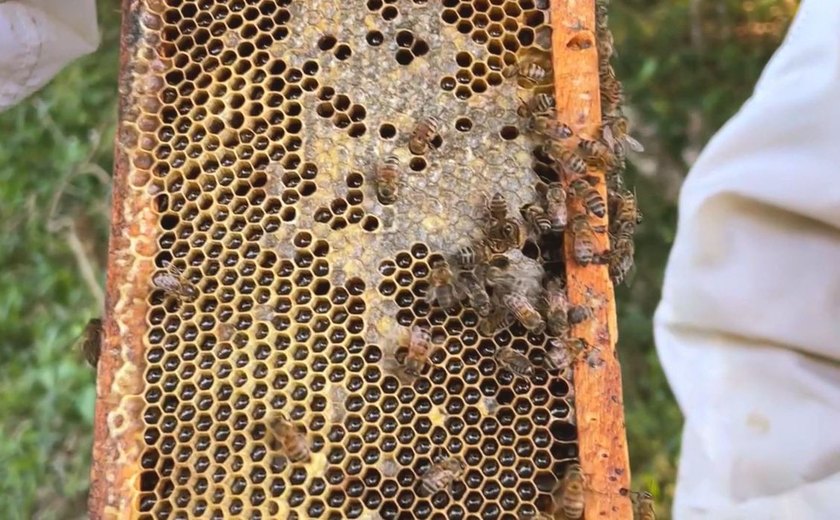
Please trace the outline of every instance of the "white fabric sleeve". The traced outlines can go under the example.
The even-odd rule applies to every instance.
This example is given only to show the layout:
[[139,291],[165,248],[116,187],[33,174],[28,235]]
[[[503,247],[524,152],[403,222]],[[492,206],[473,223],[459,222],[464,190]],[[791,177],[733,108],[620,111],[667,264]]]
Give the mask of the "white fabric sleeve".
[[95,0],[0,0],[0,110],[9,107],[44,85],[69,62],[96,49],[99,41]]
[[655,317],[655,335],[660,359],[686,420],[674,508],[674,520],[713,519],[717,520],[840,519],[840,145],[840,0],[804,0],[783,45],[767,66],[750,101],[707,145],[681,189],[678,231],[666,271],[662,299]]

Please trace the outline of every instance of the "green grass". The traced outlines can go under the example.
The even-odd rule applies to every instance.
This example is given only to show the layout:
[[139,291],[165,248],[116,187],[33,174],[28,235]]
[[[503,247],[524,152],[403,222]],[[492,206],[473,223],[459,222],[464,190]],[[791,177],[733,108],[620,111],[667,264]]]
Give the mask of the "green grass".
[[[90,173],[111,171],[113,134],[116,120],[116,81],[118,66],[118,15],[112,7],[100,10],[104,33],[100,50],[65,69],[46,88],[0,115],[0,225],[0,367],[0,495],[3,503],[2,518],[79,518],[85,509],[90,461],[95,393],[93,370],[70,347],[88,318],[102,313],[96,292],[84,281],[66,231],[75,225],[84,259],[102,283],[107,235],[108,188]],[[63,183],[67,183],[55,212],[50,209]]]

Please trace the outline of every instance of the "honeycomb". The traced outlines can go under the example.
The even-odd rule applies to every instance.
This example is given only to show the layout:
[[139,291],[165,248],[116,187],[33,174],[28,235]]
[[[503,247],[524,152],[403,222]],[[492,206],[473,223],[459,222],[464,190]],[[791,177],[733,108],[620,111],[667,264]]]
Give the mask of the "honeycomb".
[[[350,4],[333,0],[145,0],[132,3],[123,29],[127,43],[119,147],[126,157],[127,199],[148,202],[148,207],[123,209],[128,222],[146,221],[149,233],[129,229],[127,270],[146,273],[132,278],[137,298],[117,295],[117,309],[142,308],[142,334],[133,370],[128,355],[109,383],[120,401],[108,413],[109,436],[129,440],[112,455],[131,477],[131,496],[124,502],[108,499],[114,510],[140,518],[513,519],[547,509],[551,491],[577,453],[570,382],[541,368],[547,340],[515,323],[488,337],[479,331],[479,315],[466,303],[447,310],[429,301],[429,274],[434,261],[482,238],[482,214],[489,195],[501,190],[513,209],[535,200],[535,174],[549,175],[534,155],[538,143],[520,128],[519,97],[531,94],[500,71],[526,57],[549,57],[551,35],[546,2],[526,0],[367,0]],[[428,365],[410,382],[395,372],[393,358],[400,331],[418,324],[428,327],[434,341]],[[305,429],[311,460],[294,464],[274,456],[267,419],[278,410]],[[418,492],[419,481],[437,459],[449,455],[462,457],[467,470],[450,488],[427,497]],[[180,300],[150,286],[147,275],[172,263],[200,293],[194,300]],[[396,203],[384,206],[376,199],[374,171],[387,154],[398,157],[402,174]],[[426,155],[411,154],[406,143],[417,121],[431,115],[441,119],[439,135]],[[533,378],[518,377],[498,366],[493,354],[504,345],[526,355],[537,367]],[[556,258],[563,245],[550,250],[529,239],[518,253],[524,262]],[[142,420],[135,445],[126,434],[123,420],[135,411]],[[121,337],[132,328],[117,317]]]

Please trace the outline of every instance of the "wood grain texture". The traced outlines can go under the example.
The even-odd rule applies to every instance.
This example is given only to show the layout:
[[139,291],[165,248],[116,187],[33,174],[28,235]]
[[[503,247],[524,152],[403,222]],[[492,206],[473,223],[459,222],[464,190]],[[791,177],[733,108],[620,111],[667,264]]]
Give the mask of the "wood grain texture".
[[[578,429],[580,462],[587,479],[585,519],[632,519],[632,505],[625,492],[630,486],[630,472],[625,428],[620,366],[616,355],[617,325],[614,292],[606,265],[579,266],[572,257],[572,232],[568,229],[565,241],[569,298],[572,305],[585,304],[593,307],[594,317],[574,327],[571,334],[585,339],[596,349],[595,354],[578,360],[574,368],[575,405]],[[595,0],[552,0],[551,14],[553,30],[552,52],[557,112],[559,120],[570,125],[577,135],[596,136],[601,119],[597,50],[595,44]],[[601,251],[608,250],[609,242],[607,233],[597,233],[597,248]],[[590,172],[600,178],[598,189],[606,198],[605,172]],[[571,199],[570,217],[584,211],[579,202]],[[589,217],[593,225],[606,225],[606,218]],[[577,144],[572,138],[570,145]]]

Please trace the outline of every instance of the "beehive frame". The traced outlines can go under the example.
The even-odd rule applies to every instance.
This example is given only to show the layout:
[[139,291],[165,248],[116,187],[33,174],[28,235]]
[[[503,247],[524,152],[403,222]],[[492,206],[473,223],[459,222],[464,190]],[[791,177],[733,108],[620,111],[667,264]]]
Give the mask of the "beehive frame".
[[[602,348],[608,363],[596,373],[613,377],[611,394],[594,387],[585,394],[605,395],[613,408],[607,426],[613,438],[601,439],[591,420],[603,403],[577,412],[591,431],[579,455],[568,382],[541,369],[529,381],[499,369],[492,355],[498,345],[512,345],[539,365],[547,338],[528,334],[519,324],[488,338],[476,332],[476,313],[466,305],[452,312],[427,303],[429,261],[481,237],[481,210],[490,191],[504,191],[513,210],[534,199],[533,137],[521,130],[517,98],[528,90],[502,77],[502,68],[526,57],[551,55],[552,39],[548,8],[537,1],[370,0],[349,6],[335,0],[296,2],[277,0],[124,0],[120,125],[117,144],[105,338],[98,376],[95,444],[90,509],[92,517],[185,518],[195,516],[250,518],[515,518],[546,508],[549,492],[567,463],[579,457],[593,484],[587,500],[587,517],[629,518],[628,502],[618,492],[629,480],[614,357],[614,311],[609,282],[593,285],[604,299],[596,325],[611,320],[606,333],[594,325],[585,335]],[[579,51],[555,69],[560,117],[583,110],[579,124],[597,126],[597,61]],[[306,425],[312,444],[311,463],[272,468],[265,435],[265,416],[277,409]],[[424,376],[406,384],[389,363],[398,330],[419,321],[430,326],[437,344]],[[440,453],[460,454],[469,471],[450,491],[423,498],[414,493],[419,479]],[[154,290],[149,281],[167,260],[179,265],[202,292],[196,302],[181,303]],[[593,23],[594,2],[553,1],[555,64],[570,28]],[[404,173],[397,204],[379,204],[371,180],[378,161],[388,152],[399,156]],[[405,143],[417,118],[441,115],[441,143],[424,157],[409,153]],[[539,274],[543,267],[527,258],[547,256],[536,244],[526,244],[519,263]]]

